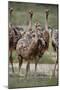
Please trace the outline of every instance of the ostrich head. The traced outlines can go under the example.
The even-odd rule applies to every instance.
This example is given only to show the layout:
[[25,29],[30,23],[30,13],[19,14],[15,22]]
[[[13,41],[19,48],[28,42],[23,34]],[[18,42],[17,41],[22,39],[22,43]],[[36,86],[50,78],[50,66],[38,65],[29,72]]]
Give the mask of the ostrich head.
[[31,19],[32,19],[33,13],[33,11],[31,10],[29,10],[29,14]]
[[10,16],[12,16],[13,10],[13,8],[10,8]]

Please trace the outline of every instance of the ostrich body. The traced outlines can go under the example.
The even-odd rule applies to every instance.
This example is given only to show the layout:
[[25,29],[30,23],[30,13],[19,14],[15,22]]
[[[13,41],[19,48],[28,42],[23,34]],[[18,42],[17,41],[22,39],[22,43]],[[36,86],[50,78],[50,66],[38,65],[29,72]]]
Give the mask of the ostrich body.
[[20,32],[21,31],[18,31],[14,26],[13,28],[10,24],[9,26],[9,52],[10,50],[9,60],[12,66],[12,70],[14,73],[13,63],[13,59],[12,54],[13,50],[17,49],[16,48],[16,45],[18,41],[22,36]]
[[52,44],[54,51],[56,51],[57,53],[58,45],[58,30],[53,30],[52,33]]
[[39,62],[39,58],[37,61],[36,57],[39,56],[37,57],[42,57],[42,56],[47,49],[48,49],[49,43],[49,35],[48,28],[47,24],[48,26],[47,22],[48,24],[47,18],[48,20],[48,11],[46,11],[46,25],[45,30],[46,31],[42,32],[38,29],[37,29],[33,31],[31,31],[31,30],[25,33],[24,37],[19,40],[17,44],[16,50],[18,55],[19,63],[19,72],[21,67],[21,66],[23,62],[23,58],[24,59],[29,63],[27,63],[26,72],[26,77],[28,72],[30,66],[30,62],[34,57],[35,63],[35,71],[36,71],[38,60]]
[[[16,49],[17,51],[18,57],[20,64],[19,63],[20,67],[19,65],[19,72],[23,61],[22,59],[24,59],[28,62],[26,70],[26,77],[27,75],[30,63],[30,60],[31,62],[34,58],[35,62],[35,72],[36,70],[37,65],[38,61],[39,60],[36,61],[37,56],[40,57],[44,54],[44,52],[43,48],[45,48],[45,43],[42,37],[39,38],[37,34],[36,33],[35,31],[34,33],[30,34],[30,32],[28,36],[26,33],[25,37],[22,38],[18,41]],[[20,59],[20,57],[21,57],[21,58]],[[20,61],[21,61],[22,62],[20,62]]]

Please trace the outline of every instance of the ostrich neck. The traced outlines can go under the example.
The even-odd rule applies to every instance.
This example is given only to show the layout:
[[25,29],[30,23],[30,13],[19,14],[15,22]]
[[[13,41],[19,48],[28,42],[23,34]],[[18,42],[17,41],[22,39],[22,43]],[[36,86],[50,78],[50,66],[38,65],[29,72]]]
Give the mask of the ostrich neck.
[[32,18],[30,16],[29,23],[29,29],[32,29]]
[[46,13],[46,19],[45,30],[48,31],[48,15]]

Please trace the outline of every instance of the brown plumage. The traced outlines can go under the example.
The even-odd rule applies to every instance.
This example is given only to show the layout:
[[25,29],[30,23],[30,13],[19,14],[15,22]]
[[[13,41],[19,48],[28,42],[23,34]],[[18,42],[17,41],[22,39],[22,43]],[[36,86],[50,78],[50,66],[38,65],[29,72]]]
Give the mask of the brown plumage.
[[13,63],[13,59],[12,54],[13,50],[17,49],[16,48],[16,45],[18,41],[22,36],[20,32],[21,31],[19,31],[14,27],[11,25],[9,25],[9,49],[10,53],[9,60],[12,66],[12,70],[14,73]]
[[[34,57],[35,61],[35,72],[36,70],[37,64],[39,60],[36,59],[37,55],[38,57],[42,57],[42,56],[47,49],[48,49],[49,43],[49,37],[48,26],[47,25],[49,24],[47,24],[45,30],[46,31],[41,31],[38,29],[37,29],[33,31],[27,31],[22,39],[19,40],[17,44],[16,50],[18,55],[19,63],[19,72],[24,58],[28,63],[26,69],[26,77],[29,69],[30,62]],[[48,17],[47,13],[48,15],[48,12],[46,12],[47,14],[46,13],[47,17],[48,19]],[[47,20],[47,22],[48,22],[48,21]],[[20,59],[20,57],[21,57],[21,58]]]
[[52,39],[52,46],[55,52],[56,51],[57,53],[58,45],[58,30],[54,30],[56,29],[52,30],[52,37],[51,35]]

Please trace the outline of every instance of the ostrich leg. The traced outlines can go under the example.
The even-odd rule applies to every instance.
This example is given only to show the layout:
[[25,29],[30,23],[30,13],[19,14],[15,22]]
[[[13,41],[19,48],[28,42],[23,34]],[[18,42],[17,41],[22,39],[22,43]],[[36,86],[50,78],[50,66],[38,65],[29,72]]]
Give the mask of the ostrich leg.
[[36,59],[35,64],[35,74],[37,70],[37,63],[38,63]]
[[30,71],[30,61],[28,61],[26,69],[26,72],[25,77],[27,77],[28,71],[29,69]]
[[37,70],[37,65],[39,61],[38,55],[35,61],[35,74]]
[[58,65],[58,47],[57,50],[57,59],[55,63],[54,69],[52,73],[52,76],[56,76],[55,75],[56,66]]
[[58,64],[58,59],[55,64],[52,76],[55,76],[55,72],[57,64]]
[[19,73],[22,65],[23,61],[23,60],[21,56],[18,56],[19,64]]
[[13,63],[12,53],[12,49],[10,52],[10,57],[9,58],[12,68],[12,72],[14,72]]

